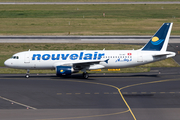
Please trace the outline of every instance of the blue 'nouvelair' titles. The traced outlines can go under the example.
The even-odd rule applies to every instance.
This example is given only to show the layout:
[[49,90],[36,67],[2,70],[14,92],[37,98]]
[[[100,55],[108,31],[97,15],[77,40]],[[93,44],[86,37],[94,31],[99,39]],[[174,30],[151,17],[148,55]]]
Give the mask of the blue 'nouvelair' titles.
[[40,59],[45,60],[58,60],[62,59],[63,60],[67,60],[68,57],[70,60],[99,60],[106,54],[102,53],[94,52],[94,54],[90,53],[83,54],[85,53],[83,52],[78,53],[80,54],[73,53],[75,54],[33,54],[32,60],[42,60]]

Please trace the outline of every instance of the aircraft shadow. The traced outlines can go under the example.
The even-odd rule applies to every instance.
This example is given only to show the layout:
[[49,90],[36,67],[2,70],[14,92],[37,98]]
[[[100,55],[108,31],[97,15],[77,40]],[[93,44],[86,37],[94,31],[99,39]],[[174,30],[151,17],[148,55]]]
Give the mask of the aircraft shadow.
[[[25,74],[8,74],[0,76],[0,78],[7,78],[18,79],[16,78],[23,79],[21,78],[27,79],[40,78],[44,78],[59,79],[86,79],[84,78],[83,78],[82,74],[75,74],[66,76],[62,76],[60,77],[55,75],[39,74],[40,75],[34,74],[30,74],[30,77],[29,78],[25,78]],[[120,77],[118,78],[127,77],[133,77],[131,78],[136,77],[159,77],[159,74],[143,74],[136,73],[132,74],[129,74],[131,75],[125,74],[104,74],[106,75],[102,74],[89,74],[89,78],[85,80],[95,80],[95,78],[108,77],[106,78],[115,77]]]

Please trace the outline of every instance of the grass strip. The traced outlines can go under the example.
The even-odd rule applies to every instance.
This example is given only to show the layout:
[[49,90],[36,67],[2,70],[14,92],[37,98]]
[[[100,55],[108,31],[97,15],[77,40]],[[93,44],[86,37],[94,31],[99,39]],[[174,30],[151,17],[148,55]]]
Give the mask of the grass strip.
[[[0,2],[147,2],[147,0],[67,0],[69,1],[65,0],[0,0]],[[162,1],[160,2],[171,1],[169,0],[149,0],[149,2],[157,2],[157,1],[159,2]],[[171,0],[172,1],[180,1],[178,0]]]
[[[180,4],[164,5],[159,5],[161,4],[155,5],[144,4],[142,5],[0,5],[0,21],[1,19],[0,26],[1,30],[0,31],[0,35],[70,35],[88,35],[153,35],[161,25],[165,22],[174,22],[173,31],[172,29],[172,34],[176,35],[180,35],[180,16],[179,12]],[[104,18],[103,13],[106,13]]]

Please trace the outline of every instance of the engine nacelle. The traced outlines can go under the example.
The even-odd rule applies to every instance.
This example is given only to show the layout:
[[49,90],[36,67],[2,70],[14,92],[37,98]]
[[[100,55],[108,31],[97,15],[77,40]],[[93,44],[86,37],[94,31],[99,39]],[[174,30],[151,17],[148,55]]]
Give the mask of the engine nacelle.
[[56,66],[56,75],[59,76],[67,75],[71,75],[73,72],[74,71],[72,66]]

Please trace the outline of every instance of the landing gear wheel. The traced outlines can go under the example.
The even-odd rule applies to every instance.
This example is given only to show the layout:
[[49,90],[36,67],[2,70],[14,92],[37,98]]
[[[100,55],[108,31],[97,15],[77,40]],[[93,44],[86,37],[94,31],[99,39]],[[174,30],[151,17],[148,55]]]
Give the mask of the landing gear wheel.
[[83,78],[88,79],[89,75],[87,72],[83,72]]
[[29,74],[25,74],[27,75],[24,77],[29,78]]

